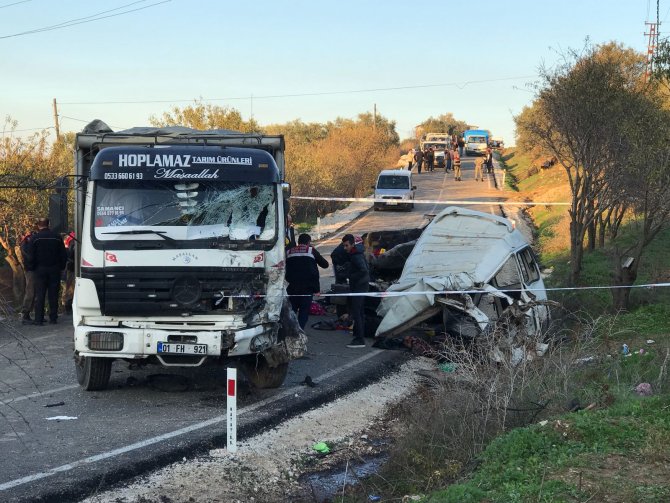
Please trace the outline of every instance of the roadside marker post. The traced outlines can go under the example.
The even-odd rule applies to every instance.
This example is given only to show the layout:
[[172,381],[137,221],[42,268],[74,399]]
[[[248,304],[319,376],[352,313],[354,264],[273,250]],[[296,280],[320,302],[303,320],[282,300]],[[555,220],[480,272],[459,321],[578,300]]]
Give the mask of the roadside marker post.
[[237,405],[236,401],[237,391],[237,368],[227,368],[227,450],[234,454],[237,450],[237,436],[236,427]]

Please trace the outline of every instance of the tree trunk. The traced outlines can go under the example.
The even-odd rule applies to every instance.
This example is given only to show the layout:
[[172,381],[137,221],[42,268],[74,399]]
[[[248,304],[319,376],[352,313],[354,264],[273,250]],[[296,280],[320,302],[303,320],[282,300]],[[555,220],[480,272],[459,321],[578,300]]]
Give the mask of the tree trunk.
[[570,253],[571,259],[570,264],[571,268],[569,281],[571,286],[576,286],[579,281],[581,269],[581,265],[583,256],[583,243],[584,233],[580,224],[573,221],[570,224]]
[[608,227],[608,221],[602,221],[599,226],[598,231],[598,247],[600,248],[604,248],[605,244],[605,238]]
[[14,299],[16,303],[22,303],[25,291],[25,281],[24,270],[22,265],[15,256],[8,256],[4,258],[12,270],[12,291]]
[[636,258],[631,267],[627,268],[622,268],[620,260],[616,266],[614,286],[619,288],[612,288],[613,306],[614,312],[627,311],[629,307],[631,290],[629,287],[633,285],[637,277],[637,263],[640,261]]
[[596,229],[597,225],[596,221],[600,221],[600,217],[596,217],[587,227],[587,247],[588,251],[594,251],[596,243]]

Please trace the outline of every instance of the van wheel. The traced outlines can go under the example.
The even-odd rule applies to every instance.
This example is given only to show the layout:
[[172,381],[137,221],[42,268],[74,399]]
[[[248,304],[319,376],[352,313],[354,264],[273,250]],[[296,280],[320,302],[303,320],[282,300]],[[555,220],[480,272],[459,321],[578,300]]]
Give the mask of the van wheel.
[[112,358],[86,357],[77,355],[75,358],[76,373],[79,384],[87,391],[94,391],[103,390],[107,388],[111,374]]
[[248,380],[252,383],[254,387],[261,389],[272,388],[277,388],[282,385],[287,375],[289,363],[283,363],[275,367],[269,367],[265,358],[261,355],[256,356],[254,355],[242,361],[242,369]]

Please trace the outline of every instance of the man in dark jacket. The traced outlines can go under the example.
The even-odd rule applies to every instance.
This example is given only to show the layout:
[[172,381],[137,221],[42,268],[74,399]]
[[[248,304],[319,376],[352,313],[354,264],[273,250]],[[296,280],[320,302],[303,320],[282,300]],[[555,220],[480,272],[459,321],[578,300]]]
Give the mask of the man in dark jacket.
[[48,294],[50,323],[56,324],[58,315],[58,292],[60,284],[60,272],[65,268],[67,259],[65,247],[61,238],[55,233],[49,229],[49,219],[42,218],[37,221],[38,231],[34,238],[29,245],[31,264],[35,272],[35,325],[42,325],[44,321],[45,297]]
[[[356,247],[354,235],[350,234],[346,234],[342,240],[342,244],[349,257],[350,265],[348,273],[349,283],[351,294],[364,293],[368,292],[370,279],[368,267],[364,254]],[[365,296],[361,295],[353,295],[351,298],[351,307],[350,316],[354,323],[353,332],[353,340],[346,346],[349,348],[361,348],[365,347],[364,334],[365,334],[364,323],[364,304]]]
[[328,268],[329,264],[311,244],[311,237],[304,233],[298,236],[298,244],[287,249],[286,256],[286,279],[289,284],[287,289],[292,307],[297,316],[300,326],[303,330],[308,320],[313,294],[320,291],[320,285],[319,272],[317,267]]
[[417,168],[417,174],[421,174],[423,162],[424,155],[423,151],[419,148],[417,148],[414,157],[415,162],[416,160]]

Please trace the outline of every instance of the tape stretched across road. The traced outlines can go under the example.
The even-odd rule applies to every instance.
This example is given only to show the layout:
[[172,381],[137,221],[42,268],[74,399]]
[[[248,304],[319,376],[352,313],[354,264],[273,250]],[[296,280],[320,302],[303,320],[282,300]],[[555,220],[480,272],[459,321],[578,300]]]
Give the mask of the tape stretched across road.
[[[337,293],[323,292],[311,294],[280,294],[274,295],[256,294],[252,297],[259,298],[286,297],[357,297],[359,296],[377,298],[383,298],[409,296],[424,295],[451,295],[468,294],[472,295],[490,293],[486,290],[482,289],[471,289],[469,290],[440,290],[418,291],[405,291],[353,292]],[[642,288],[649,289],[670,287],[670,282],[658,283],[635,285],[614,285],[570,287],[531,288],[519,289],[499,289],[497,290],[504,293],[545,291],[546,292],[557,291],[576,291],[599,290],[626,289],[635,289]],[[231,295],[225,297],[242,298],[249,298],[249,295]]]
[[[402,204],[414,203],[415,204],[437,204],[463,206],[466,205],[484,205],[488,206],[492,205],[525,206],[571,206],[570,202],[549,202],[505,201],[501,202],[497,201],[489,201],[485,202],[481,201],[453,200],[430,200],[419,199],[407,200],[393,199],[392,201]],[[358,198],[336,197],[297,196],[291,196],[290,199],[299,200],[324,201],[343,202],[357,202],[380,203],[388,203],[390,199]]]

